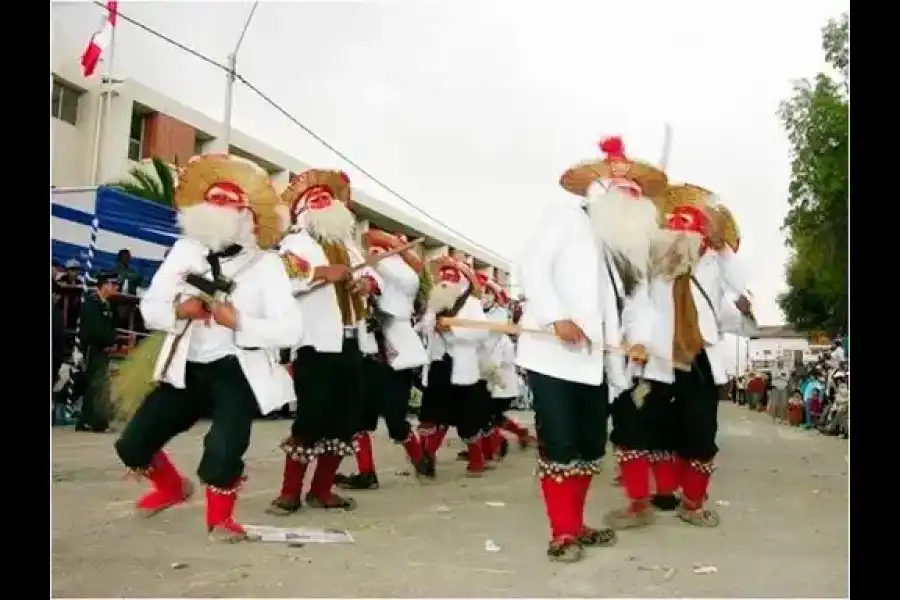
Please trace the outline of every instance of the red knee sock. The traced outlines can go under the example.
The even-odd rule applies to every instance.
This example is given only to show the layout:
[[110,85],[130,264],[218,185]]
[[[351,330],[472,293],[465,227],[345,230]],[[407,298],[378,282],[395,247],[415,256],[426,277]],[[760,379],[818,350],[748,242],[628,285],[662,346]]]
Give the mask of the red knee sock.
[[472,472],[480,472],[485,470],[485,458],[482,445],[483,437],[481,440],[467,443],[468,457],[467,471]]
[[284,466],[281,496],[291,498],[299,498],[302,494],[304,479],[307,467],[307,463],[303,463],[293,460],[289,457],[286,457]]
[[528,436],[528,430],[516,421],[508,417],[505,417],[501,423],[500,427],[504,430],[514,435],[520,440]]
[[496,451],[492,433],[489,433],[482,436],[480,440],[480,444],[483,456],[486,461],[490,461],[496,459]]
[[540,483],[551,532],[551,538],[555,540],[564,537],[576,537],[581,532],[581,518],[576,509],[581,493],[580,483],[573,477],[567,477],[559,481],[550,476],[545,476],[540,479]]
[[434,456],[440,448],[448,432],[448,427],[444,426],[438,426],[435,432],[429,436],[426,442],[426,449],[428,453]]
[[371,435],[367,432],[359,432],[356,437],[357,448],[355,453],[358,471],[361,474],[367,474],[375,472],[373,448]]
[[682,486],[682,500],[685,506],[690,509],[699,509],[703,507],[711,477],[712,465],[707,463],[695,463],[689,464],[684,476]]
[[326,499],[331,497],[335,477],[342,459],[342,457],[333,455],[323,455],[318,458],[310,488],[310,492],[315,496],[321,499]]
[[586,501],[590,488],[592,480],[592,475],[582,475],[574,477],[575,485],[577,492],[575,496],[575,510],[578,517],[579,525],[579,531],[585,527],[584,511],[586,505]]
[[622,483],[625,493],[631,504],[632,508],[639,509],[643,508],[650,495],[650,465],[646,453],[627,450],[619,450],[618,460]]
[[657,458],[651,465],[652,474],[655,482],[656,495],[664,496],[674,494],[677,489],[679,484],[677,467],[673,457]]
[[412,464],[418,464],[423,458],[423,454],[422,443],[416,433],[411,430],[406,438],[402,443],[407,456]]

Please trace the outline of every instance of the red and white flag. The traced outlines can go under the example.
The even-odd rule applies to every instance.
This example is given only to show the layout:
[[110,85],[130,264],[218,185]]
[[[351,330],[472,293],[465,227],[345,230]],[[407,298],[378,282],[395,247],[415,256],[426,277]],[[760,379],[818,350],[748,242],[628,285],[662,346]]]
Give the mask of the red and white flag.
[[91,77],[95,71],[103,52],[110,44],[117,19],[117,13],[118,1],[111,0],[106,3],[107,12],[99,29],[93,35],[81,57],[81,63],[84,77]]

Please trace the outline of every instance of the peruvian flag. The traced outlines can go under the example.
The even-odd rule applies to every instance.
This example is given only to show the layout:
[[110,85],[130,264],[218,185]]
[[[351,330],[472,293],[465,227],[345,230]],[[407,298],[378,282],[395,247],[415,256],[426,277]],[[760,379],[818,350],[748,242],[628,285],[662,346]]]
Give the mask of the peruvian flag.
[[81,57],[81,63],[84,77],[91,77],[101,59],[102,52],[109,46],[117,19],[117,11],[118,1],[111,0],[106,3],[107,13],[104,18],[98,31],[93,34],[84,52]]

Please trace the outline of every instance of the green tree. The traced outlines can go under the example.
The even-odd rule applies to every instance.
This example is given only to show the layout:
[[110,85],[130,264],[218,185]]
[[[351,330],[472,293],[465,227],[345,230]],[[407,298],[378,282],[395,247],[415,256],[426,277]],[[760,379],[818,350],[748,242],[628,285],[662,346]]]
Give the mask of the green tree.
[[830,20],[823,29],[822,47],[833,73],[819,73],[813,81],[803,80],[795,83],[792,97],[781,104],[779,113],[791,145],[791,177],[788,202],[789,210],[783,225],[790,254],[786,272],[788,290],[778,298],[778,304],[792,325],[801,330],[823,330],[831,334],[846,329],[848,314],[848,272],[849,118],[849,19],[846,13],[839,18]]
[[174,207],[175,180],[171,168],[160,158],[152,158],[153,173],[149,172],[140,166],[133,167],[128,174],[129,178],[109,183],[109,187],[114,187],[134,196],[162,204],[167,206]]

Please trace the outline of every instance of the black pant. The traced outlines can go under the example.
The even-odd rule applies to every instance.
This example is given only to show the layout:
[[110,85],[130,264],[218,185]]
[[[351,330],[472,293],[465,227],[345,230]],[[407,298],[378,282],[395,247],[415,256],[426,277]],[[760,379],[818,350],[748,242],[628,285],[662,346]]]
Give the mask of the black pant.
[[371,357],[365,357],[363,365],[366,379],[365,403],[360,430],[371,432],[376,430],[379,417],[384,417],[390,438],[398,443],[406,440],[411,430],[407,417],[413,377],[412,370],[396,371],[388,365]]
[[85,426],[97,431],[105,431],[109,426],[108,406],[107,398],[109,367],[109,356],[100,348],[87,348],[86,353],[86,361],[84,377],[85,389],[82,399],[81,410],[78,421],[78,426]]
[[481,423],[481,431],[486,434],[497,424],[494,421],[492,397],[488,387],[487,382],[480,379],[476,385],[476,392],[480,398],[476,406],[481,412],[479,419]]
[[440,360],[431,362],[428,374],[428,384],[423,394],[422,403],[419,420],[425,426],[455,426],[460,437],[467,441],[474,439],[483,428],[487,409],[484,405],[484,398],[476,384],[468,385],[455,385],[451,384],[452,360],[448,355]]
[[650,411],[641,417],[649,432],[647,447],[638,449],[654,449],[675,451],[683,459],[710,462],[716,455],[719,449],[715,442],[717,431],[718,391],[714,381],[706,351],[701,351],[694,360],[690,372],[675,370],[675,381],[671,384],[651,382],[652,389],[646,398],[641,412]]
[[615,399],[613,405],[613,428],[610,438],[615,447],[631,450],[644,450],[652,452],[674,452],[677,440],[675,436],[675,407],[672,396],[672,386],[648,381],[651,389],[644,398],[641,408],[637,407],[632,396],[632,390],[624,392]]
[[515,397],[495,397],[491,396],[489,400],[490,412],[490,422],[492,427],[499,427],[502,423],[505,417],[505,414],[509,409]]
[[300,348],[293,363],[293,375],[294,387],[297,398],[297,411],[290,430],[296,443],[305,448],[311,448],[326,441],[350,444],[360,425],[365,393],[363,358],[356,339],[344,339],[341,353],[322,353],[309,346]]
[[535,425],[542,456],[546,461],[563,465],[578,461],[596,461],[604,455],[607,436],[608,390],[606,384],[594,386],[556,378],[529,370],[528,381],[534,396]]
[[208,406],[212,408],[212,424],[203,440],[204,450],[197,473],[200,480],[209,485],[221,488],[230,488],[244,472],[243,457],[249,445],[253,420],[258,409],[255,396],[236,357],[231,356],[206,364],[187,362],[184,389],[178,389],[167,383],[162,383],[149,395],[128,424],[115,445],[119,457],[126,466],[136,469],[146,468],[154,455],[173,437],[191,428],[201,418]]

